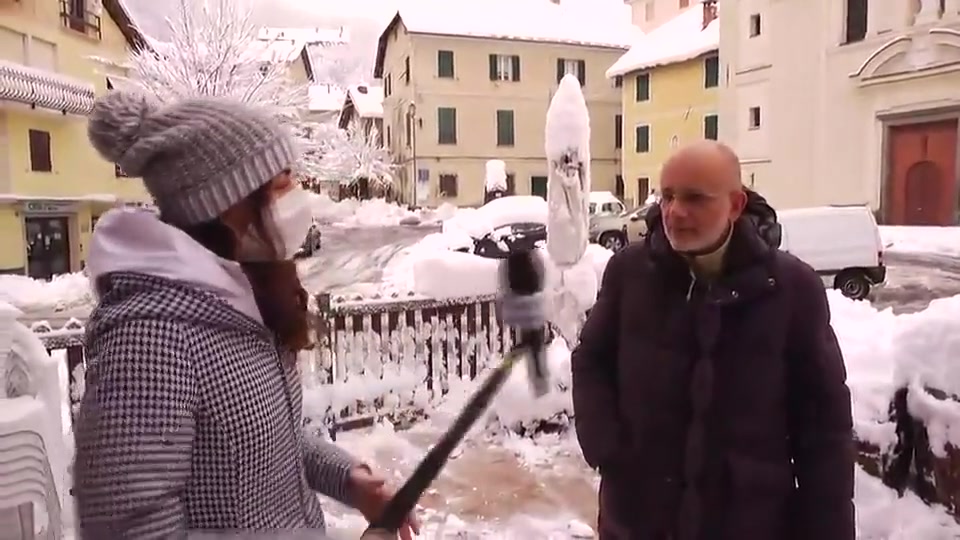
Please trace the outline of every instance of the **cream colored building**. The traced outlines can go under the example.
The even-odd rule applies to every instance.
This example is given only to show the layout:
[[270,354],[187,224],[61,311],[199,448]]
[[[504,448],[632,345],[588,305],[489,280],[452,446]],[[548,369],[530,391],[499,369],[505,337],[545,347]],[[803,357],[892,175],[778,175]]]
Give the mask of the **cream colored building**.
[[742,0],[720,3],[720,44],[721,56],[720,137],[738,150],[744,169],[744,181],[761,191],[779,208],[826,204],[871,204],[885,222],[909,224],[955,224],[958,220],[958,126],[960,103],[960,0],[808,0],[800,3],[769,0]]
[[429,205],[445,201],[460,205],[480,205],[483,200],[484,170],[486,161],[497,158],[506,162],[509,187],[517,194],[546,194],[547,169],[544,145],[545,114],[561,77],[569,71],[580,78],[590,115],[593,190],[615,191],[618,182],[622,185],[616,118],[621,110],[619,83],[606,78],[603,72],[623,54],[639,31],[630,21],[629,9],[582,11],[538,0],[493,1],[482,3],[438,2],[399,11],[380,36],[374,76],[382,79],[384,89],[383,112],[384,138],[398,165],[398,186],[403,200]]

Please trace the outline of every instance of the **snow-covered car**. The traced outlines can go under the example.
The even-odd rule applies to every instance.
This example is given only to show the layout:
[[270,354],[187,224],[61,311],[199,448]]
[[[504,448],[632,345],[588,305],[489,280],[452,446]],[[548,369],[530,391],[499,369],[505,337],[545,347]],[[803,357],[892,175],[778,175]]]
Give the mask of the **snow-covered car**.
[[293,258],[295,259],[299,259],[313,256],[321,247],[321,232],[319,227],[315,221],[311,226],[304,242]]
[[546,226],[540,223],[522,222],[507,225],[500,227],[478,239],[474,239],[473,254],[483,257],[501,259],[507,258],[511,253],[532,250],[546,240]]

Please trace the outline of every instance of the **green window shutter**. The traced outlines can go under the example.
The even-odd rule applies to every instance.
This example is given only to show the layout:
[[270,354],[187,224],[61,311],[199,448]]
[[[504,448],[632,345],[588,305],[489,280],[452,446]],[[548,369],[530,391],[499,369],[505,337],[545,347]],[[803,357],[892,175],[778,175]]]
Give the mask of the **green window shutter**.
[[619,114],[615,116],[615,148],[620,149],[623,145],[623,116]]
[[497,55],[493,54],[489,54],[489,77],[492,82],[498,79],[498,75],[497,64],[498,64]]
[[513,67],[512,79],[515,83],[521,80],[521,64],[519,55],[512,55],[512,69]]
[[514,146],[515,142],[514,123],[514,110],[497,110],[497,146]]
[[718,115],[708,115],[704,117],[704,138],[712,140],[718,140]]
[[707,88],[719,87],[719,59],[716,55],[712,57],[709,57],[704,60],[704,87]]
[[438,144],[457,144],[456,108],[451,108],[442,107],[438,109]]
[[565,74],[564,69],[564,59],[558,57],[557,62],[557,83],[559,83],[562,79]]
[[437,72],[437,76],[441,78],[454,78],[455,74],[454,67],[454,55],[453,51],[445,50],[439,50],[438,52],[437,65],[438,63]]
[[543,199],[547,199],[547,194],[548,178],[545,176],[531,176],[531,190],[530,188],[531,195],[542,197]]
[[585,87],[586,77],[586,67],[585,60],[577,60],[577,69],[578,73],[577,74],[581,87]]

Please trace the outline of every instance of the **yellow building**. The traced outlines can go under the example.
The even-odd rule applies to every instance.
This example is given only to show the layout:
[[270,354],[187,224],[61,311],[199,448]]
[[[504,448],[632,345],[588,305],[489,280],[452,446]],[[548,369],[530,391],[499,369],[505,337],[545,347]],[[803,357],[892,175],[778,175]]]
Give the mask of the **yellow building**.
[[[642,204],[651,192],[658,189],[660,168],[665,160],[677,147],[698,139],[717,139],[718,119],[718,90],[720,78],[719,47],[719,27],[715,0],[709,0],[690,6],[690,0],[680,0],[683,10],[670,12],[667,8],[676,6],[678,0],[635,0],[631,7],[635,10],[634,18],[653,27],[607,70],[607,77],[622,82],[622,113],[617,122],[622,127],[621,138],[624,186],[623,197],[629,206]],[[669,18],[657,24],[653,17],[658,13],[669,13]]]
[[400,10],[379,37],[374,76],[383,80],[383,137],[396,162],[400,199],[430,206],[444,201],[463,206],[483,204],[486,161],[496,159],[506,162],[509,190],[517,194],[546,195],[547,165],[544,144],[545,115],[562,75],[572,72],[580,79],[591,119],[592,189],[615,191],[620,170],[615,119],[620,109],[620,89],[603,75],[607,67],[625,52],[640,30],[631,24],[626,8],[607,11],[593,9],[576,12],[574,7],[542,0],[463,2],[425,0]]
[[0,2],[0,273],[25,274],[42,278],[83,268],[88,241],[98,215],[118,203],[148,201],[140,180],[126,178],[110,164],[100,159],[86,138],[86,117],[96,96],[108,90],[112,63],[120,66],[132,48],[142,46],[145,40],[134,28],[119,0],[9,0]]

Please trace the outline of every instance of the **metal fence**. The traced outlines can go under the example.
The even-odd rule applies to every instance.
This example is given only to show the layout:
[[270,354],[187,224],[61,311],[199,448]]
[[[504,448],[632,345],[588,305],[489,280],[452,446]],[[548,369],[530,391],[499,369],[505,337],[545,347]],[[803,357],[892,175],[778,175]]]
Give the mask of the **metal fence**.
[[[372,298],[324,295],[316,296],[317,347],[304,353],[305,410],[310,417],[325,417],[333,429],[347,429],[369,424],[385,416],[400,422],[432,400],[447,393],[456,380],[472,380],[514,343],[515,337],[511,330],[500,326],[496,318],[493,295],[442,300],[413,297]],[[54,329],[43,321],[31,326],[49,352],[65,349],[71,389],[76,388],[76,366],[85,365],[83,321],[71,319],[62,328]],[[320,384],[319,399],[311,399],[309,387]]]

